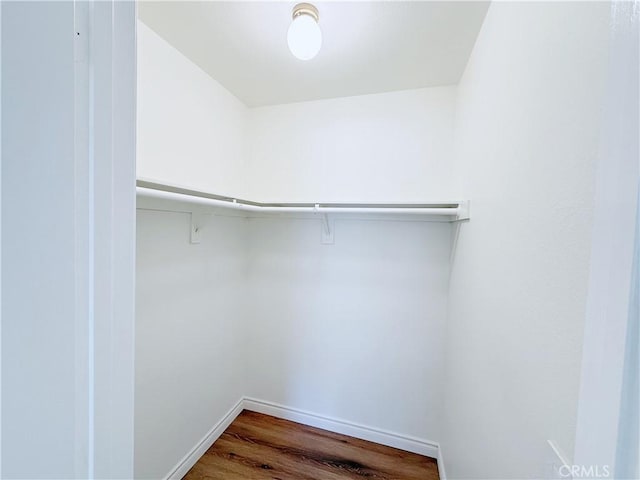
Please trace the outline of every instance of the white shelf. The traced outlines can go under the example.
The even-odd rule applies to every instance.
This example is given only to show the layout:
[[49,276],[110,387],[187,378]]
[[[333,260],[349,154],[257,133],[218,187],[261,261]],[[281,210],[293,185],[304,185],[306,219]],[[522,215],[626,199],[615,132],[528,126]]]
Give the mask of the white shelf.
[[313,213],[328,214],[351,213],[363,214],[367,213],[375,214],[414,215],[445,217],[451,221],[456,221],[469,219],[469,201],[417,203],[263,203],[235,198],[139,179],[137,183],[137,195],[141,197],[183,202],[206,206],[258,213]]

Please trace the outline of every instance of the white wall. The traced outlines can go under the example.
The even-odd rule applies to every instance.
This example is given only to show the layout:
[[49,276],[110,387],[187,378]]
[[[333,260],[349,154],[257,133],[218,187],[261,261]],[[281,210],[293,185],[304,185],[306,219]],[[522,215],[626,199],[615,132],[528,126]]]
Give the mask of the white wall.
[[428,440],[438,439],[443,371],[443,347],[449,272],[450,224],[434,223],[335,219],[335,245],[320,244],[321,226],[317,219],[250,219],[249,226],[249,278],[250,306],[247,335],[244,351],[248,358],[248,396],[319,414]]
[[607,466],[615,478],[636,478],[640,476],[639,451],[639,377],[640,359],[638,355],[640,296],[638,281],[640,218],[638,209],[640,158],[639,136],[640,126],[639,78],[640,48],[638,41],[640,33],[640,1],[631,2],[617,1],[612,5],[610,55],[597,166],[592,251],[583,353],[582,373],[574,455],[574,464]]
[[2,260],[2,478],[131,478],[133,474],[133,389],[135,145],[135,4],[131,2],[61,2],[2,2]]
[[247,109],[240,101],[143,23],[138,20],[138,132],[137,176],[162,182],[186,186],[223,195],[242,196],[245,131]]
[[249,109],[208,75],[143,23],[139,21],[138,82],[138,177],[145,178],[225,195],[265,202],[274,201],[339,202],[344,201],[397,202],[450,199],[452,142],[456,87],[439,87],[298,103]]
[[201,244],[190,244],[190,214],[138,210],[137,227],[137,280],[135,478],[164,478],[176,465],[235,404],[245,392],[243,359],[246,351],[243,335],[243,306],[247,300],[246,285],[246,219],[215,216],[205,216]]
[[260,201],[380,201],[419,201],[438,200],[450,196],[452,139],[455,104],[455,87],[438,87],[249,109],[208,75],[143,23],[139,21],[138,79],[138,177],[151,179],[215,193]]
[[74,83],[73,38],[73,2],[38,3],[2,2],[2,15],[2,316],[2,478],[74,478],[76,473],[75,391],[76,373],[75,357],[76,345],[75,249]]
[[439,87],[298,103],[252,109],[250,113],[247,161],[248,192],[259,201],[345,202],[350,201],[419,201],[450,198],[452,137],[455,103],[455,87]]
[[472,221],[462,227],[451,276],[445,389],[444,430],[441,440],[449,478],[543,478],[547,477],[548,439],[555,441],[566,454],[573,451],[588,277],[594,186],[594,163],[597,152],[603,79],[607,68],[608,3],[497,3],[492,3],[459,88],[456,133],[458,171],[463,194],[473,200]]
[[189,244],[190,214],[145,210],[163,206],[146,201],[138,211],[135,478],[161,478],[168,474],[243,395],[424,440],[439,438],[443,375],[445,325],[451,232],[449,224],[408,221],[356,220],[335,220],[335,245],[322,245],[319,219],[253,218],[206,216],[200,244]]

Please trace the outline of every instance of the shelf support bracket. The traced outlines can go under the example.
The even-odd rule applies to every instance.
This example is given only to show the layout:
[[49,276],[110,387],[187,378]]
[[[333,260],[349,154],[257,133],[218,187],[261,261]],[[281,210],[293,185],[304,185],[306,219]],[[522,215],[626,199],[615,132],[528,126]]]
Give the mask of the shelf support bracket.
[[459,202],[459,212],[455,220],[456,221],[460,221],[469,220],[470,218],[470,202],[467,200]]

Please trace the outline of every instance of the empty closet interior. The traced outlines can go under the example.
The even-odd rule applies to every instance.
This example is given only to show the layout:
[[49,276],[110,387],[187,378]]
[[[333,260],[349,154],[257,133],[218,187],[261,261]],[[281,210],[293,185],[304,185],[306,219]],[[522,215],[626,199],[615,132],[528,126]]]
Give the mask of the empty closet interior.
[[[588,273],[589,237],[599,110],[604,82],[609,5],[602,3],[372,2],[317,2],[322,48],[312,60],[296,59],[286,43],[294,2],[142,2],[138,5],[136,342],[135,347],[135,478],[180,477],[243,407],[438,458],[440,475],[543,476],[550,456],[549,438],[567,452],[573,449],[582,334]],[[498,467],[488,463],[500,450],[506,459]]]

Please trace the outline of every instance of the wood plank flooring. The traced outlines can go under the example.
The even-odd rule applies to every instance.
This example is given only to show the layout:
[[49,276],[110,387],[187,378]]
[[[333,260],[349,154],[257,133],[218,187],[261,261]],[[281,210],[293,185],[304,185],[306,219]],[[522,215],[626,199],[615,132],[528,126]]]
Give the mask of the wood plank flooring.
[[184,480],[359,480],[365,478],[375,480],[439,480],[436,460],[419,455],[265,415],[244,410],[237,418],[185,476]]

